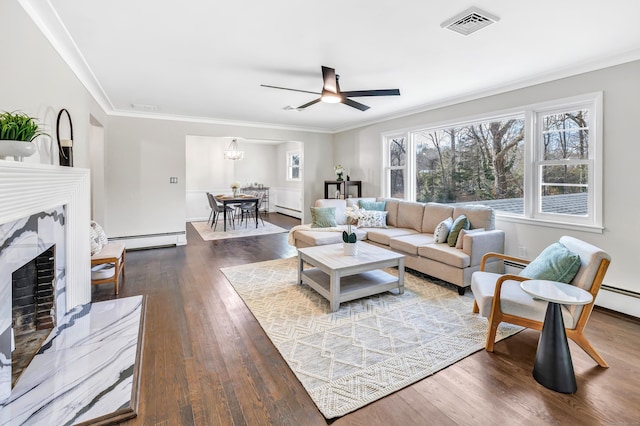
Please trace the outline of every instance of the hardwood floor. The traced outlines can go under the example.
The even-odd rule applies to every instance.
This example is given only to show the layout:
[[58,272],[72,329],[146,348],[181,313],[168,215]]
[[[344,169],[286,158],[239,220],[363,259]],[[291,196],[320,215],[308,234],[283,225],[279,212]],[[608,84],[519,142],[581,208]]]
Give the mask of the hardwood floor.
[[[205,242],[188,223],[186,246],[127,252],[126,276],[119,297],[143,294],[147,296],[146,327],[138,417],[124,424],[131,425],[322,425],[329,423],[336,425],[487,425],[491,424],[528,425],[561,425],[640,424],[640,321],[603,310],[594,310],[585,334],[610,365],[610,369],[602,369],[575,344],[570,344],[578,386],[577,394],[558,394],[539,385],[531,376],[539,332],[527,330],[496,344],[494,354],[482,350],[443,370],[402,390],[336,420],[327,422],[218,268],[293,256],[296,249],[287,245],[285,234]],[[300,221],[278,214],[270,214],[268,221],[288,229]],[[105,285],[93,288],[94,301],[112,299],[113,286]]]

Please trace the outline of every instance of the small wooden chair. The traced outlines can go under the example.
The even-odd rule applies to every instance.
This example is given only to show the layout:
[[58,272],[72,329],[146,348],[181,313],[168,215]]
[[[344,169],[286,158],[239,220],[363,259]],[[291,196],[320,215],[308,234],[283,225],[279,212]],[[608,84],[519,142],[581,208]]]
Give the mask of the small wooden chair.
[[91,257],[91,267],[98,265],[111,263],[115,265],[115,272],[111,277],[90,280],[92,285],[97,285],[107,283],[114,283],[115,287],[114,292],[116,296],[119,292],[119,279],[121,272],[124,280],[124,272],[126,256],[126,247],[124,243],[116,242],[112,242],[103,246],[101,251]]
[[[531,261],[498,253],[488,253],[483,256],[480,270],[473,273],[471,286],[474,296],[473,312],[489,318],[489,328],[485,348],[488,352],[493,352],[497,328],[502,321],[541,331],[543,326],[547,305],[546,301],[537,300],[524,292],[520,286],[520,282],[530,279],[519,275],[484,272],[484,268],[487,258],[495,257],[527,266]],[[599,290],[611,260],[610,255],[599,248],[581,240],[564,235],[559,241],[566,247],[581,258],[581,266],[571,284],[590,292],[593,297],[592,303],[582,306],[563,306],[562,310],[567,338],[571,339],[602,367],[607,368],[608,364],[590,344],[583,332],[592,311]]]

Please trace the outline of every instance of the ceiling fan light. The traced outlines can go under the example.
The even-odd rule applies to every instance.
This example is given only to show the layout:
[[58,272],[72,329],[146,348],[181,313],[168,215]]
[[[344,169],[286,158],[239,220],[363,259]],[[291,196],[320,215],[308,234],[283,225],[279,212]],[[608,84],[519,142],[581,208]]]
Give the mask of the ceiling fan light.
[[224,152],[224,158],[226,159],[235,160],[239,160],[243,159],[244,155],[244,152],[240,150],[238,145],[236,139],[233,139],[229,146]]
[[327,103],[339,103],[342,101],[342,97],[336,93],[326,90],[323,89],[321,97],[321,101]]

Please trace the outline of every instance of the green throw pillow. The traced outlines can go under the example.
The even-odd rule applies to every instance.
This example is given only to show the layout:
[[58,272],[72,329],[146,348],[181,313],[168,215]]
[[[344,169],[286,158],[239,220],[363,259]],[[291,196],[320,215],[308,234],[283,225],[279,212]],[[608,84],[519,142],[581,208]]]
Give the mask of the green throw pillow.
[[556,242],[546,248],[530,263],[518,275],[533,279],[547,280],[565,283],[570,283],[578,272],[581,264],[580,256],[572,252],[559,242]]
[[311,207],[312,222],[311,227],[313,228],[317,228],[336,227],[337,225],[335,217],[335,207]]
[[386,203],[385,201],[376,202],[374,201],[366,201],[360,200],[359,203],[359,207],[368,211],[385,211]]
[[452,225],[447,238],[447,242],[450,247],[455,247],[457,240],[459,234],[462,229],[468,230],[470,226],[469,220],[466,215],[462,214],[455,219]]

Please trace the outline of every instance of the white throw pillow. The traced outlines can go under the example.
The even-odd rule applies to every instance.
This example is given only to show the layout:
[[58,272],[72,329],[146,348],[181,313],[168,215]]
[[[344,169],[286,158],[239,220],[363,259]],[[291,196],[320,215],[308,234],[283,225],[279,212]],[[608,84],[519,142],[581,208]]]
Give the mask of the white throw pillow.
[[90,222],[91,227],[96,233],[102,246],[106,245],[108,242],[108,240],[105,233],[103,229],[97,222],[93,221]]
[[100,241],[100,238],[96,230],[92,225],[90,228],[90,242],[91,256],[93,256],[99,253],[102,249],[103,245]]
[[363,217],[358,220],[358,227],[381,228],[387,228],[386,220],[387,216],[387,211],[363,211]]
[[475,228],[477,229],[468,230],[462,229],[459,234],[457,239],[455,248],[458,249],[463,249],[463,245],[464,235],[469,234],[475,233],[476,232],[480,232],[486,230],[483,228]]
[[447,242],[447,238],[451,227],[453,223],[453,219],[450,217],[438,223],[434,232],[434,239],[436,243],[443,243]]

